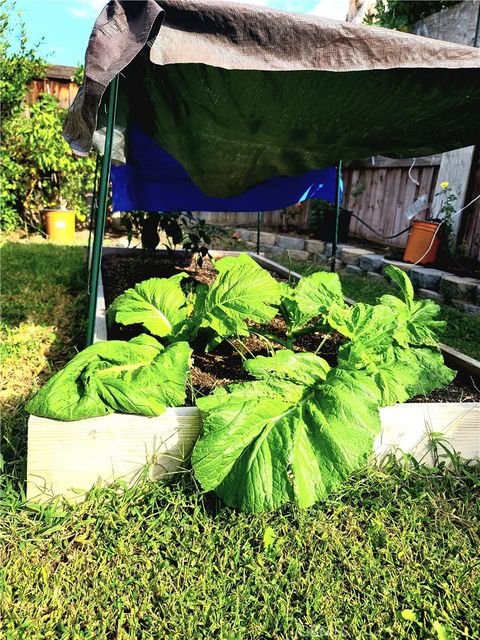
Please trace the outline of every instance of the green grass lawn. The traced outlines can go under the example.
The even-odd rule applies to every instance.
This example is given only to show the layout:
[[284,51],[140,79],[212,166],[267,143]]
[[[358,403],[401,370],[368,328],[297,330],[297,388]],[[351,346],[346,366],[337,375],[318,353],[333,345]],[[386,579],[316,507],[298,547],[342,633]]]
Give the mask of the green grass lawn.
[[0,639],[114,640],[219,638],[223,640],[329,638],[471,639],[480,637],[480,562],[480,468],[455,460],[453,469],[425,469],[407,460],[358,472],[344,487],[326,501],[306,511],[291,507],[263,516],[243,515],[222,506],[212,494],[201,494],[187,471],[172,485],[141,482],[136,486],[93,490],[84,504],[73,507],[55,502],[42,508],[24,501],[22,484],[26,441],[24,402],[43,380],[65,362],[83,343],[84,294],[83,250],[48,245],[8,243],[2,248],[3,288],[3,343],[2,376],[7,385],[2,390],[5,471],[0,489]]

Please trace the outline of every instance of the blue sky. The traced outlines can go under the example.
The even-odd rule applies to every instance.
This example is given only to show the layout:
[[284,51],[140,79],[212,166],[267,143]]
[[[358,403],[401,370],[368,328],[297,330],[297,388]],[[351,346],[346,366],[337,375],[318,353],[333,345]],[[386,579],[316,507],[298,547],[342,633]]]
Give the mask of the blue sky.
[[[34,44],[43,41],[39,48],[39,52],[49,63],[75,66],[83,60],[90,33],[95,20],[107,0],[17,0],[17,8],[22,11],[27,28],[29,37]],[[321,16],[340,20],[345,18],[348,7],[348,0],[242,0],[250,4],[264,5],[269,7],[305,13],[314,13]]]

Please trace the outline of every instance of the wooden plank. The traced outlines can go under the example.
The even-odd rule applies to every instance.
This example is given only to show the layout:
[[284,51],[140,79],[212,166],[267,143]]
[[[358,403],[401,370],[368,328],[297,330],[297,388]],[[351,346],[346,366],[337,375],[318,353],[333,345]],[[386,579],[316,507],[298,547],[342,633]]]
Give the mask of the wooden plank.
[[[382,431],[375,441],[374,448],[376,456],[381,459],[390,453],[401,455],[405,453],[413,455],[416,460],[427,465],[435,464],[431,449],[432,433],[442,433],[442,441],[450,450],[460,454],[465,459],[471,460],[480,458],[480,403],[406,403],[380,409],[382,425]],[[441,455],[444,451],[438,445],[438,451]]]
[[94,332],[93,337],[93,342],[103,341],[107,340],[107,330],[106,311],[106,307],[102,275],[100,270],[97,295]]
[[163,415],[157,418],[117,414],[73,422],[64,422],[31,416],[28,423],[27,498],[46,500],[53,495],[62,495],[71,499],[81,499],[83,493],[97,483],[108,484],[121,479],[131,484],[144,472],[145,465],[149,465],[149,476],[153,479],[165,478],[177,470],[191,450],[200,430],[199,412],[195,407],[169,408]]
[[[381,156],[375,156],[374,162],[374,166],[378,168],[409,168],[413,162],[413,158],[394,159]],[[432,156],[427,156],[416,158],[415,163],[416,167],[440,165],[442,154],[437,154]],[[372,158],[367,158],[362,160],[349,163],[349,168],[357,168],[361,167],[370,168],[372,167]]]
[[[469,183],[470,174],[475,148],[474,146],[454,150],[443,154],[436,185],[435,193],[441,195],[434,195],[432,206],[432,211],[434,215],[438,215],[444,199],[440,185],[443,182],[448,182],[453,191],[458,196],[454,205],[457,211],[464,206]],[[456,237],[459,229],[461,218],[461,214],[454,217],[452,237]]]
[[[384,206],[383,215],[385,219],[384,226],[384,235],[389,236],[393,235],[397,208],[397,204],[399,196],[402,173],[400,169],[389,171],[387,184],[385,185],[385,189],[388,194],[387,201]],[[396,239],[386,240],[386,242],[394,244]]]
[[[118,414],[74,422],[63,422],[30,416],[28,429],[27,499],[47,502],[51,497],[60,495],[75,501],[81,500],[85,492],[95,485],[105,485],[120,479],[130,484],[136,481],[148,469],[148,476],[153,480],[166,479],[183,467],[200,432],[201,426],[200,413],[195,407],[168,408],[163,415],[156,418]],[[480,407],[478,403],[425,403],[397,405],[381,409],[381,432],[374,443],[374,454],[380,461],[389,453],[410,453],[420,462],[430,465],[433,461],[429,448],[430,432],[441,432],[451,449],[468,459],[478,458],[480,454],[479,426],[480,422]]]

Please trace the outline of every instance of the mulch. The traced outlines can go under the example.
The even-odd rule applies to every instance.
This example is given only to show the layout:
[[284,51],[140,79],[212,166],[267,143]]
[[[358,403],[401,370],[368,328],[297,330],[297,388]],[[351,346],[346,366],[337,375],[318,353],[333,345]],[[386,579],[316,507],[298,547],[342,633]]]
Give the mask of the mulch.
[[[205,258],[201,267],[196,261],[184,256],[159,254],[149,255],[125,255],[116,254],[103,256],[102,272],[107,309],[117,296],[137,283],[153,277],[169,277],[181,271],[188,273],[192,282],[211,284],[217,274],[209,258]],[[194,353],[191,374],[192,384],[196,395],[206,395],[216,388],[234,382],[251,379],[241,364],[245,357],[269,355],[269,347],[282,348],[278,345],[268,344],[262,336],[251,335],[240,340],[223,341],[212,353]],[[472,380],[466,375],[458,374],[454,381],[444,389],[432,391],[429,395],[412,398],[409,402],[465,402],[480,401],[480,389],[476,388]],[[345,339],[338,332],[326,336],[325,332],[318,331],[312,334],[300,336],[295,345],[294,350],[300,352],[315,351],[322,340],[326,340],[319,354],[326,359],[332,367],[336,365],[338,348]],[[108,338],[128,340],[146,330],[140,325],[121,326],[115,323],[108,328]],[[285,329],[283,319],[276,317],[266,328],[270,334],[282,336]],[[193,404],[193,398],[189,395],[186,403]]]

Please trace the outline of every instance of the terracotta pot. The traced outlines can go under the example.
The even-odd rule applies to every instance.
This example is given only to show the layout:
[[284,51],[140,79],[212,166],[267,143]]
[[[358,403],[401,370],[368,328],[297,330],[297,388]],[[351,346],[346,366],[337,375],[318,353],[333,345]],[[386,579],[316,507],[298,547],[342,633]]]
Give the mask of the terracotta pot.
[[439,226],[437,222],[415,221],[412,225],[409,235],[403,258],[404,262],[423,264],[427,264],[435,262],[440,244],[439,233],[436,233]]
[[47,209],[43,211],[43,215],[48,237],[51,241],[64,244],[70,244],[74,242],[75,234],[75,211],[58,209]]

